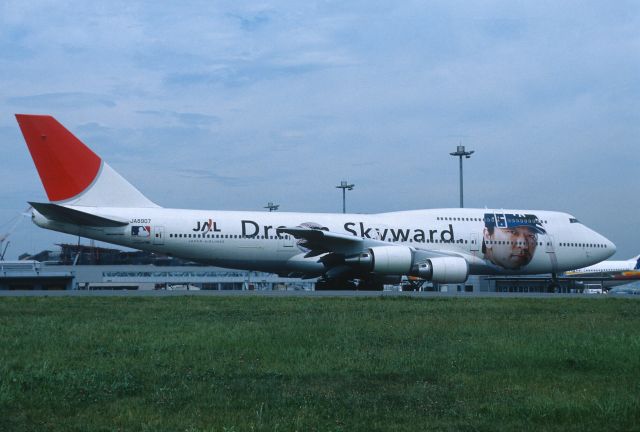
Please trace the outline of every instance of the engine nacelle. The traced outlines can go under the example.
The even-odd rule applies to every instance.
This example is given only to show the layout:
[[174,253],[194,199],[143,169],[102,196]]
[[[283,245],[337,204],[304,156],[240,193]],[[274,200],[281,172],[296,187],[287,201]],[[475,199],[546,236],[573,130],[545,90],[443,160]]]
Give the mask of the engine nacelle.
[[439,257],[426,259],[418,264],[414,264],[417,255],[409,248],[402,246],[381,246],[369,248],[371,249],[358,255],[345,258],[345,264],[356,267],[361,271],[373,273],[379,275],[413,275],[437,283],[461,283],[466,281],[469,273],[468,264],[464,258],[458,257]]
[[462,283],[467,280],[469,271],[468,264],[464,258],[452,257],[440,257],[429,259],[413,268],[411,273],[427,280],[438,283]]
[[404,275],[409,274],[413,263],[413,254],[410,248],[399,246],[381,246],[371,248],[367,251],[353,257],[345,258],[347,264],[355,265],[368,272],[385,275]]

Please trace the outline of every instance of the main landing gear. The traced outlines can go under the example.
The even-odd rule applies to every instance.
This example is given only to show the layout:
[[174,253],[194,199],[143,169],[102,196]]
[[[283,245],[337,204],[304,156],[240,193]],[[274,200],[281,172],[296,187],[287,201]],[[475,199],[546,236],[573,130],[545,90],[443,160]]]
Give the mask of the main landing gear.
[[320,279],[316,282],[315,289],[317,291],[342,291],[349,290],[356,291],[354,290],[363,291],[383,291],[384,287],[384,283],[374,278],[369,278],[365,279],[360,279],[357,283],[351,280],[339,279]]
[[361,279],[357,286],[357,290],[362,291],[384,291],[384,283],[373,278],[368,278],[366,279]]
[[560,291],[560,285],[558,282],[556,273],[552,273],[551,276],[551,280],[548,286],[547,287],[547,292],[551,293],[555,293]]
[[315,291],[337,291],[356,290],[355,282],[343,279],[319,279],[315,285]]

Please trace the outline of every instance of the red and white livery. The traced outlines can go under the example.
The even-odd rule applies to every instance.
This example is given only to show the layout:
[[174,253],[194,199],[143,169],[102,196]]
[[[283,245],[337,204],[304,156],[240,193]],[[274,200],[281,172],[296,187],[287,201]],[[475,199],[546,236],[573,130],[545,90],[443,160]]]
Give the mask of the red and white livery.
[[32,202],[34,223],[44,228],[139,249],[177,256],[211,265],[305,277],[321,277],[325,287],[344,286],[347,281],[359,281],[361,288],[380,289],[383,283],[399,281],[402,276],[411,276],[442,283],[460,283],[472,274],[551,274],[588,266],[606,259],[615,252],[614,244],[567,213],[540,210],[468,209],[432,209],[373,214],[213,211],[163,208],[151,201],[50,115],[15,115],[19,124],[50,202]]

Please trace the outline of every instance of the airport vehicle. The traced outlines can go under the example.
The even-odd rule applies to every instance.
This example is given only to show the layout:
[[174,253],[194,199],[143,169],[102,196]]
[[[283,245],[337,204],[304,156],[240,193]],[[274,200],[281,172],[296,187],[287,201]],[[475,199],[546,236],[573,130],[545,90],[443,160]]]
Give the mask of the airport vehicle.
[[165,290],[174,291],[183,291],[187,290],[188,291],[190,290],[195,291],[199,291],[200,289],[199,287],[191,284],[176,284],[172,285],[168,285]]
[[600,262],[615,253],[615,245],[568,214],[554,211],[469,209],[462,208],[417,210],[375,214],[337,214],[170,209],[161,207],[146,197],[50,115],[15,115],[47,194],[49,202],[32,202],[32,221],[40,227],[126,246],[185,258],[222,267],[271,272],[286,276],[321,277],[316,289],[341,288],[347,286],[362,289],[380,289],[384,283],[397,283],[403,274],[439,283],[463,283],[470,274],[552,274]]
[[623,286],[615,287],[609,290],[607,294],[614,295],[640,295],[640,286],[632,284],[628,284]]
[[583,289],[582,293],[585,294],[602,294],[607,292],[603,291],[602,287],[600,285],[594,284],[586,284]]

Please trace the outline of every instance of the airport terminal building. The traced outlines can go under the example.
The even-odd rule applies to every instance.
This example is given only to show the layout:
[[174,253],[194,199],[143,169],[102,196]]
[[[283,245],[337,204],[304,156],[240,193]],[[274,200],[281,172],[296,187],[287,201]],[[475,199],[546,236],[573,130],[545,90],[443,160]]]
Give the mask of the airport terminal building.
[[[0,290],[199,290],[315,290],[316,279],[288,278],[269,273],[228,269],[210,266],[205,266],[179,259],[140,251],[127,252],[122,250],[71,244],[61,244],[58,251],[43,251],[33,255],[23,255],[19,261],[0,261]],[[519,277],[486,277],[472,276],[463,284],[434,284],[406,279],[399,285],[386,285],[384,290],[436,291],[455,292],[549,292],[548,281],[543,278]],[[563,284],[557,292],[582,292],[584,286],[574,282]]]

